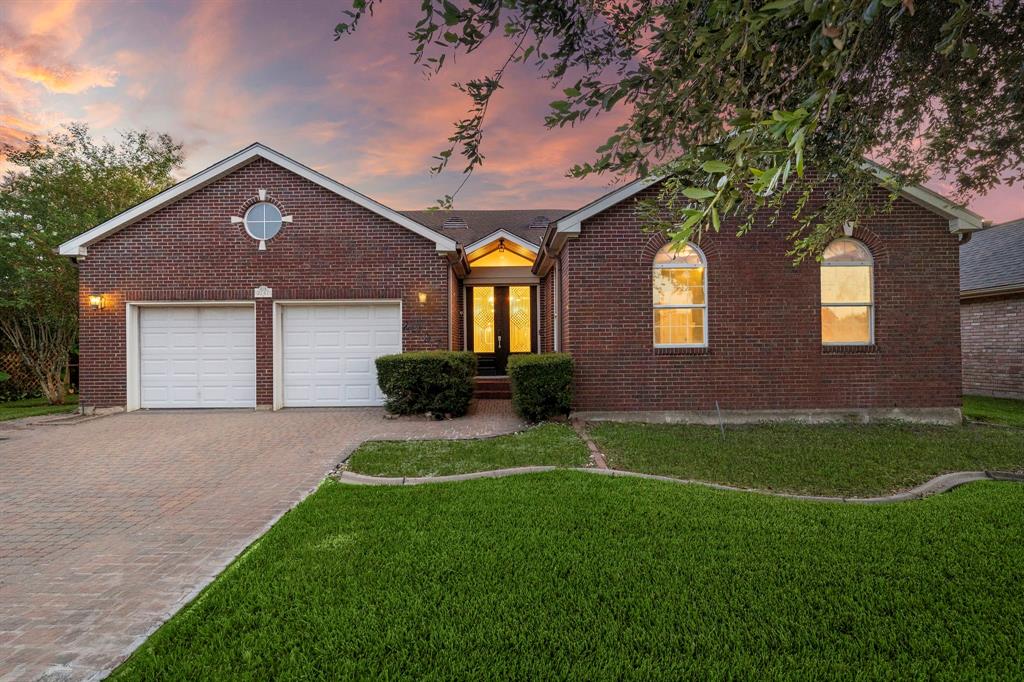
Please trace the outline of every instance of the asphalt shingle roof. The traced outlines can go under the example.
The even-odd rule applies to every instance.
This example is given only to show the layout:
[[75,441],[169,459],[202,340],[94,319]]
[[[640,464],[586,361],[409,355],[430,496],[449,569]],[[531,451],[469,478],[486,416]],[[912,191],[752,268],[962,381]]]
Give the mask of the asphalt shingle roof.
[[960,248],[960,291],[968,291],[1020,284],[1024,286],[1024,218],[974,232],[969,241]]
[[[460,245],[465,246],[485,237],[501,228],[535,244],[540,244],[549,223],[573,212],[566,209],[516,209],[514,210],[436,210],[400,211],[406,216],[457,241]],[[455,217],[462,218],[467,227],[445,227],[445,221]]]

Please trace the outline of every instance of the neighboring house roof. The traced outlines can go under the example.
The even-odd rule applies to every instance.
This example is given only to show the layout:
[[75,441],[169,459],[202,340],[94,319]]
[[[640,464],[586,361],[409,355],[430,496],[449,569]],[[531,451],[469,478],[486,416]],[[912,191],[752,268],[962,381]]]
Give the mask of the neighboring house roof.
[[1017,220],[993,226],[975,233],[960,249],[960,286],[962,295],[978,295],[1003,293],[1009,290],[1024,290],[1024,217]]
[[445,235],[465,246],[475,243],[501,230],[511,233],[535,245],[539,245],[549,224],[570,213],[569,209],[516,209],[512,210],[431,210],[401,211],[404,215]]
[[86,256],[88,246],[149,215],[170,203],[204,187],[257,158],[263,158],[308,180],[434,242],[438,252],[456,252],[457,246],[456,241],[406,215],[392,209],[342,184],[259,143],[255,143],[124,212],[60,245],[58,253],[65,256]]

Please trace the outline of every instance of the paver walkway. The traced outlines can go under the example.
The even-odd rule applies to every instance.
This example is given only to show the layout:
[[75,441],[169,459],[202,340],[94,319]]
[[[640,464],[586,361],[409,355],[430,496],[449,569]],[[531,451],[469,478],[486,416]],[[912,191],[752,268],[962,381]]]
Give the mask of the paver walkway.
[[175,411],[120,414],[70,425],[0,422],[0,680],[87,679],[102,677],[286,511],[311,491],[355,446],[367,439],[454,438],[504,434],[523,427],[504,401],[481,401],[474,415],[453,421],[385,420],[380,409],[318,409],[271,412],[235,411]]

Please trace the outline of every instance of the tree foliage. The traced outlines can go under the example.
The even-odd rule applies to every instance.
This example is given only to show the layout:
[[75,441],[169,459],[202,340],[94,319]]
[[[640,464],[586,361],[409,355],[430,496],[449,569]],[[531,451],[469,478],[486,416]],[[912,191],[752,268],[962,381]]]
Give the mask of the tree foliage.
[[68,259],[57,255],[56,249],[62,242],[110,218],[173,184],[172,172],[183,163],[182,147],[168,136],[144,132],[124,132],[117,144],[92,140],[86,125],[73,124],[43,140],[32,138],[22,149],[6,145],[0,151],[0,160],[12,165],[0,182],[0,330],[34,374],[45,396],[53,403],[64,401],[67,363],[77,337],[77,280],[74,266]]
[[[422,0],[420,18],[410,36],[415,61],[439,73],[454,54],[474,52],[490,39],[509,41],[508,61],[527,64],[562,91],[544,120],[549,129],[577,124],[595,115],[617,112],[626,120],[589,160],[569,170],[574,177],[604,172],[626,177],[663,176],[657,196],[640,207],[651,228],[668,231],[677,242],[695,238],[731,217],[742,234],[750,229],[755,211],[767,209],[772,220],[790,213],[800,226],[791,234],[797,259],[818,252],[843,224],[865,216],[865,198],[878,184],[862,163],[866,156],[878,160],[894,172],[891,189],[938,175],[948,178],[962,199],[1024,178],[1024,12],[1020,0],[638,0],[623,3],[570,0]],[[487,105],[502,86],[505,67],[456,87],[470,97],[470,115],[459,121],[432,171],[441,172],[456,152],[464,158],[466,175],[483,163],[482,143]],[[335,29],[336,40],[353,31],[380,0],[357,0]],[[824,202],[808,201],[815,187],[825,194]]]

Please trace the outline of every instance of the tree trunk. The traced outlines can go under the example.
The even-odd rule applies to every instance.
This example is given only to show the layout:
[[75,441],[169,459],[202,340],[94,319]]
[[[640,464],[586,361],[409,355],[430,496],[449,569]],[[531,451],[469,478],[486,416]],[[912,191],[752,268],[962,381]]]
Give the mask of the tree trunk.
[[64,404],[66,397],[66,384],[64,379],[68,366],[69,356],[74,344],[77,331],[77,319],[73,317],[48,317],[32,315],[29,311],[6,311],[0,318],[0,330],[35,377],[42,393],[50,404]]

